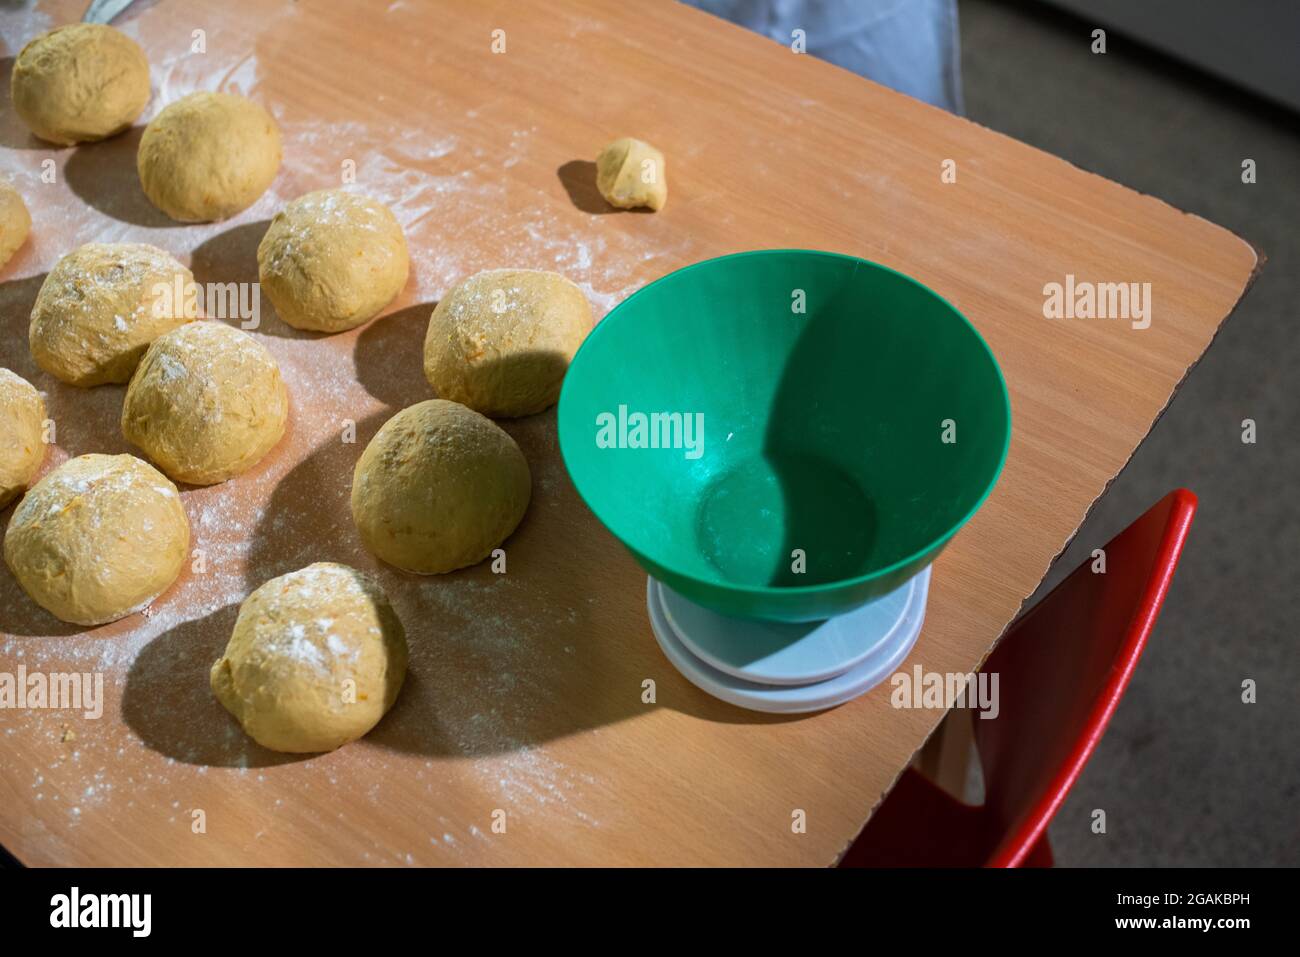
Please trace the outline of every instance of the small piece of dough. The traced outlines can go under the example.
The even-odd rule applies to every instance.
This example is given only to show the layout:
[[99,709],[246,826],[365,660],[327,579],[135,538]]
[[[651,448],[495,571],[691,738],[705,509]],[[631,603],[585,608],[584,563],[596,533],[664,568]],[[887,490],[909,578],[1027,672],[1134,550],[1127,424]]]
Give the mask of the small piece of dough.
[[512,438],[487,418],[455,402],[431,399],[403,410],[387,421],[367,446],[355,467],[351,498],[352,513],[364,545],[377,557],[399,568],[421,574],[445,573],[483,560],[514,531],[526,511],[532,489],[528,463]]
[[30,383],[10,370],[0,367],[0,509],[29,485],[43,463],[47,449],[44,439],[45,408],[41,395]]
[[280,752],[309,753],[333,750],[368,733],[394,704],[406,674],[408,651],[403,627],[379,585],[368,576],[342,564],[318,563],[265,582],[242,603],[228,646],[209,672],[211,686],[220,703],[239,721],[245,732],[261,745]]
[[602,196],[613,206],[627,209],[645,206],[657,212],[663,207],[667,198],[666,168],[663,153],[646,142],[624,136],[614,141],[604,148],[597,158],[597,187]]
[[252,467],[270,451],[284,434],[288,411],[288,393],[272,354],[248,334],[223,323],[209,320],[190,323],[161,337],[150,346],[127,390],[121,417],[123,434],[174,480],[202,486],[219,483]]
[[61,620],[85,626],[102,624],[121,618],[145,607],[173,583],[186,560],[190,539],[189,525],[176,487],[152,466],[130,455],[87,454],[67,461],[32,487],[15,510],[4,538],[4,559],[23,589],[36,602]]
[[11,79],[11,97],[15,111],[37,137],[61,145],[100,140],[126,129],[141,113],[150,96],[150,79],[148,61],[139,45],[123,33],[107,25],[81,23],[60,27],[38,36],[25,45],[14,62]]
[[290,203],[274,217],[257,250],[260,283],[283,321],[297,329],[333,333],[353,328],[373,318],[401,291],[408,277],[409,257],[401,227],[387,206],[371,198],[332,188],[307,194]]
[[424,347],[425,376],[441,398],[457,401],[488,416],[515,417],[537,413],[556,403],[569,362],[592,327],[591,305],[575,284],[559,274],[533,270],[498,269],[478,273],[458,285],[437,304],[430,319]]
[[242,96],[198,91],[166,106],[146,127],[139,144],[137,166],[143,190],[152,203],[168,216],[182,222],[222,221],[249,207],[263,194],[276,175],[281,162],[281,134],[272,116],[258,104]]
[[197,314],[197,290],[191,272],[167,253],[151,245],[131,243],[109,244],[91,243],[79,247],[59,260],[41,285],[31,317],[29,344],[33,358],[42,369],[69,384],[82,387],[128,382],[148,345],[162,334],[188,322]]
[[4,267],[23,244],[29,234],[31,223],[30,215],[25,203],[16,189],[6,181],[0,180],[0,268]]

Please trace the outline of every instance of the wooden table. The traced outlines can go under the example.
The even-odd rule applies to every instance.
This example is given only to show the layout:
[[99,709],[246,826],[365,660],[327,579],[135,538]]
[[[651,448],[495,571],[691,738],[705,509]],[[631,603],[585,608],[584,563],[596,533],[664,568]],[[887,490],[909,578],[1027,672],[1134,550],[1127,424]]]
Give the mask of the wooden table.
[[[412,639],[411,673],[395,711],[366,739],[331,754],[296,760],[254,747],[213,700],[206,679],[244,595],[267,577],[322,558],[376,567],[360,547],[345,506],[352,464],[364,443],[394,410],[430,396],[418,357],[430,305],[458,279],[483,267],[555,268],[583,285],[600,315],[643,283],[697,259],[755,247],[816,247],[859,255],[907,272],[954,302],[985,335],[1009,381],[1015,426],[1009,461],[994,495],[936,564],[924,632],[905,669],[975,670],[1213,338],[1257,268],[1253,248],[1219,227],[695,10],[669,3],[291,3],[163,2],[134,11],[121,23],[150,54],[156,94],[145,116],[194,88],[242,91],[271,107],[285,131],[285,167],[257,206],[226,224],[178,226],[148,207],[133,173],[138,130],[96,146],[50,152],[28,137],[7,108],[0,129],[5,167],[33,207],[34,238],[0,278],[0,360],[45,390],[60,436],[46,469],[75,453],[128,450],[116,425],[123,389],[70,390],[36,370],[25,347],[26,318],[44,272],[73,245],[92,240],[149,240],[192,262],[200,281],[254,280],[253,251],[268,218],[286,200],[355,169],[358,186],[392,203],[413,247],[414,277],[388,317],[332,339],[296,336],[266,309],[259,335],[281,362],[295,404],[289,436],[255,471],[216,488],[184,492],[203,562],[144,614],[84,634],[45,615],[0,570],[0,670],[97,671],[105,675],[106,712],[96,721],[62,711],[0,711],[0,842],[27,864],[832,864],[944,713],[891,708],[886,686],[833,711],[789,720],[752,714],[718,702],[686,683],[659,653],[645,614],[645,575],[577,500],[557,453],[553,412],[508,424],[534,468],[534,504],[508,548],[508,575],[482,567],[432,580],[381,572]],[[592,160],[605,141],[631,133],[667,153],[671,199],[657,215],[611,212],[594,192]],[[1144,330],[1125,320],[1043,318],[1044,286],[1070,275],[1091,282],[1151,282],[1154,321]],[[2,14],[5,56],[44,24],[77,18],[81,2]],[[346,420],[357,422],[358,444],[339,441]],[[41,162],[54,159],[56,181],[41,183]],[[493,30],[505,30],[506,53],[492,53]],[[956,183],[942,181],[945,160],[956,162]]]

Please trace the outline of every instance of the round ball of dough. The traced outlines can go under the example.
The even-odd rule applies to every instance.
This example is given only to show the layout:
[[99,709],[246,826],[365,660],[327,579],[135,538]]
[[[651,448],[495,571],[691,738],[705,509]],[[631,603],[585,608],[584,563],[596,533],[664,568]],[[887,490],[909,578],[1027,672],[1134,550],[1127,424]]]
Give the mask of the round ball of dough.
[[81,625],[97,625],[116,620],[145,607],[173,583],[187,558],[191,532],[176,487],[154,468],[130,455],[89,454],[70,459],[33,486],[15,510],[4,539],[4,558],[19,583],[32,599],[61,620]]
[[153,342],[127,388],[121,419],[124,435],[173,479],[195,485],[220,483],[251,468],[267,454],[283,437],[288,411],[288,395],[277,364],[268,351],[248,334],[217,321],[200,321],[178,328]]
[[12,67],[11,98],[16,112],[33,133],[42,139],[62,145],[99,140],[125,130],[140,114],[150,97],[149,64],[140,46],[120,31],[106,25],[80,23],[61,27],[38,36],[22,48]]
[[366,575],[338,563],[317,563],[263,583],[243,602],[225,653],[212,666],[210,677],[213,692],[255,741],[272,750],[294,753],[327,752],[367,734],[393,705],[405,677],[408,653],[403,627],[379,585]]
[[589,303],[577,286],[561,275],[544,271],[500,269],[481,272],[462,282],[437,304],[430,321],[424,347],[425,376],[441,398],[453,400],[489,416],[514,417],[537,413],[556,403],[570,361],[593,324]]
[[663,153],[646,142],[625,136],[610,143],[599,155],[596,162],[598,191],[611,205],[621,208],[647,207],[656,212],[664,206],[667,196],[666,170]]
[[0,181],[0,268],[4,267],[26,240],[30,230],[31,220],[29,212],[21,196],[14,187],[5,181]]
[[190,271],[161,249],[143,243],[106,244],[92,243],[81,246],[58,261],[41,286],[31,317],[28,340],[33,358],[42,369],[63,381],[81,387],[128,382],[148,345],[160,335],[188,322],[197,314],[197,289]]
[[167,105],[146,127],[138,147],[137,166],[143,190],[152,203],[169,216],[183,223],[225,220],[250,206],[262,195],[277,173],[281,160],[281,136],[272,116],[256,102],[233,94],[198,92]]
[[31,482],[44,460],[46,451],[43,430],[45,415],[44,403],[38,391],[27,381],[10,370],[0,367],[0,509],[6,505]]
[[531,476],[524,456],[512,438],[484,416],[452,401],[429,400],[400,411],[384,424],[361,455],[354,472],[351,499],[353,517],[365,546],[379,558],[403,570],[423,574],[445,573],[481,561],[513,532],[525,513],[530,497]]
[[405,239],[398,221],[384,204],[368,197],[333,189],[310,193],[291,202],[274,217],[257,251],[260,283],[284,322],[299,329],[331,333],[351,329],[373,318],[401,291],[408,277],[409,261]]

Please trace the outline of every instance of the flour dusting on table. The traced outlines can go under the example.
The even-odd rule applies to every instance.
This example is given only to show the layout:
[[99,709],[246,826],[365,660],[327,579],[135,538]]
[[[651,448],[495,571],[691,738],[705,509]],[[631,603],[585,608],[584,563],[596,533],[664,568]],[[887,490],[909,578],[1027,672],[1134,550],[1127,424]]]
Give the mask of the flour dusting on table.
[[[94,722],[68,711],[0,709],[0,757],[7,782],[29,797],[25,839],[50,848],[43,859],[57,860],[71,848],[64,836],[89,826],[108,827],[124,809],[148,808],[162,826],[189,830],[188,788],[218,774],[224,795],[257,813],[259,831],[237,838],[247,848],[294,806],[285,796],[307,790],[362,798],[379,813],[396,776],[428,791],[427,844],[392,847],[376,820],[335,821],[348,836],[342,860],[408,864],[492,846],[494,809],[516,816],[544,813],[586,826],[600,826],[584,809],[584,794],[600,782],[567,766],[551,745],[562,712],[580,729],[581,704],[561,698],[581,659],[569,634],[589,606],[585,595],[547,592],[528,573],[528,562],[550,562],[565,544],[544,541],[563,496],[573,495],[556,450],[554,412],[504,424],[528,455],[534,484],[529,516],[507,547],[512,565],[502,577],[483,567],[426,580],[379,566],[360,546],[347,509],[352,465],[379,425],[399,408],[432,396],[419,364],[424,328],[436,300],[474,271],[504,267],[554,270],[578,283],[599,318],[643,283],[691,258],[690,243],[653,242],[574,208],[553,172],[565,159],[534,125],[488,123],[489,104],[452,104],[430,87],[424,128],[390,126],[382,111],[308,118],[284,116],[265,68],[293,38],[301,12],[291,5],[261,28],[256,50],[240,49],[242,35],[209,24],[204,52],[195,52],[189,28],[147,9],[121,25],[150,51],[154,95],[140,125],[168,103],[195,90],[221,90],[257,97],[275,114],[284,134],[284,165],[270,189],[249,209],[227,222],[184,226],[161,217],[140,194],[133,161],[139,129],[82,150],[4,150],[6,171],[35,211],[32,237],[0,282],[0,361],[41,389],[59,434],[43,470],[84,452],[139,453],[124,441],[118,421],[125,387],[72,390],[37,369],[25,348],[27,316],[44,275],[71,246],[87,242],[151,242],[190,265],[200,283],[256,280],[255,250],[266,223],[287,201],[311,190],[342,185],[385,201],[404,227],[412,257],[411,282],[385,318],[338,336],[317,337],[285,327],[262,296],[262,324],[250,331],[278,361],[290,394],[290,420],[283,442],[250,472],[210,489],[181,487],[196,552],[175,586],[139,614],[89,632],[63,625],[32,604],[6,570],[0,571],[0,670],[102,672],[105,716]],[[307,761],[266,752],[246,737],[210,694],[207,671],[227,640],[240,602],[264,580],[315,561],[343,561],[377,574],[406,625],[411,645],[410,679],[392,713],[364,740]],[[39,12],[21,10],[0,17],[10,53],[49,24]],[[473,820],[453,820],[437,812],[438,797],[454,787],[483,809]],[[475,120],[474,135],[440,128],[440,109]],[[21,767],[14,758],[17,739],[42,759]],[[40,175],[48,158],[58,170],[53,184]]]

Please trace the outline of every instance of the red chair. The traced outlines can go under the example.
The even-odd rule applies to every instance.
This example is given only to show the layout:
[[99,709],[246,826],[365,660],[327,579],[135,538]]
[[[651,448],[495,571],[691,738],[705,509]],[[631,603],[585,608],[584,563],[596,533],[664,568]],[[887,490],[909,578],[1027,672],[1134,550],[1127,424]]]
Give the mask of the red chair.
[[1000,716],[990,720],[973,718],[975,747],[985,778],[986,803],[977,807],[958,801],[913,768],[906,771],[841,861],[840,866],[997,867],[1052,866],[1046,829],[1100,739],[1130,679],[1165,597],[1196,509],[1196,495],[1181,488],[1171,492],[1105,547],[1106,573],[1093,573],[1091,558],[1012,625],[981,670],[999,674]]

